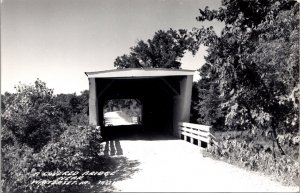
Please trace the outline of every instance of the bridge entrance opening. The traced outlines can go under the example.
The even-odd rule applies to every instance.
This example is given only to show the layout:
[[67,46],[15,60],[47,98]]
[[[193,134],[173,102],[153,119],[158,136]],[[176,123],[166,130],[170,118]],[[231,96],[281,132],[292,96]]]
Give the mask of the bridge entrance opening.
[[142,104],[140,100],[136,99],[112,99],[105,102],[104,105],[103,109],[104,115],[103,120],[104,118],[104,125],[105,127],[110,126],[133,125],[142,125]]
[[102,136],[106,138],[118,138],[129,137],[135,134],[144,133],[143,128],[143,106],[141,100],[137,99],[110,99],[104,102],[103,109],[103,115],[102,119],[103,121],[102,132]]
[[[158,133],[171,135],[180,138],[178,126],[178,122],[189,122],[190,111],[192,82],[194,71],[186,70],[162,69],[117,69],[115,70],[86,73],[89,79],[89,88],[90,92],[89,105],[89,121],[91,125],[100,126],[106,133],[110,133],[115,136],[121,133],[131,135],[136,131],[142,133]],[[127,120],[131,119],[127,125],[123,124],[115,125],[109,122],[109,116],[122,116],[123,113],[116,113],[116,111],[122,111],[122,109],[115,107],[109,107],[109,104],[118,101],[124,102],[127,100],[135,100],[139,104],[140,114],[133,119],[137,119],[137,124],[131,124],[133,118],[123,118]]]

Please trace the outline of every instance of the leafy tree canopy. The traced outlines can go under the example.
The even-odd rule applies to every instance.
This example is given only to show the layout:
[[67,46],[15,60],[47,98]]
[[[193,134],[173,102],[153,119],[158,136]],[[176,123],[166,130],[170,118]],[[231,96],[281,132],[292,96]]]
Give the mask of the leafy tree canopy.
[[155,33],[152,39],[148,39],[147,41],[139,40],[136,46],[130,48],[131,52],[122,56],[117,57],[114,63],[114,66],[120,69],[125,68],[168,68],[179,69],[181,65],[180,60],[184,55],[185,51],[188,50],[193,51],[192,47],[194,40],[186,30],[177,30],[170,29],[166,31],[160,30]]
[[[207,87],[206,91],[211,94],[219,93],[218,98],[210,97],[213,103],[219,101],[217,106],[213,105],[209,107],[224,110],[225,121],[224,126],[231,128],[245,129],[254,131],[258,129],[272,129],[275,138],[277,131],[284,132],[297,130],[298,118],[297,110],[299,106],[298,99],[295,95],[299,89],[299,71],[299,5],[296,1],[280,0],[273,0],[269,1],[259,0],[240,1],[238,0],[222,0],[222,7],[217,10],[210,10],[207,8],[200,10],[200,14],[197,18],[198,22],[216,19],[224,22],[225,26],[219,38],[214,32],[212,28],[206,30],[202,29],[194,29],[193,33],[197,39],[199,44],[204,44],[208,46],[208,55],[206,58],[206,62],[200,70],[201,79],[199,87]],[[200,107],[198,112],[201,114],[208,109]]]
[[37,150],[44,146],[47,142],[56,137],[62,132],[59,123],[59,112],[54,103],[53,98],[53,90],[46,87],[46,84],[38,79],[37,79],[33,85],[27,85],[21,84],[16,87],[17,92],[14,94],[6,94],[6,105],[2,115],[2,122],[4,127],[13,133],[18,143],[27,145]]
[[54,97],[54,101],[55,105],[59,110],[60,116],[60,122],[63,122],[68,124],[83,125],[87,124],[88,122],[88,109],[89,91],[87,90],[83,90],[80,95],[76,95],[76,93],[72,94],[59,94]]

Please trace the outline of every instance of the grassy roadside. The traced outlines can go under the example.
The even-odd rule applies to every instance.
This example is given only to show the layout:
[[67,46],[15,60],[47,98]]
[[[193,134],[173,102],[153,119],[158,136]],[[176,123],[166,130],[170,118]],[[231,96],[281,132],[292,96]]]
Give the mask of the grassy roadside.
[[244,132],[236,131],[229,131],[227,132],[215,132],[215,137],[220,140],[218,145],[213,145],[207,149],[210,156],[215,159],[223,160],[231,164],[253,171],[257,171],[269,176],[285,185],[294,186],[299,185],[299,136],[295,135],[286,135],[280,136],[281,138],[280,142],[287,155],[281,155],[277,147],[273,148],[273,142],[266,136],[255,134],[255,135]]

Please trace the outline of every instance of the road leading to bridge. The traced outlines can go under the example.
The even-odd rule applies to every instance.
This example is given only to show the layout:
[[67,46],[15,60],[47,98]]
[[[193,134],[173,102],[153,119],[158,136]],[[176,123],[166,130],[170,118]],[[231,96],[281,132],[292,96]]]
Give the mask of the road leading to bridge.
[[279,192],[294,192],[299,191],[299,187],[286,187],[281,185],[277,182],[271,181],[269,177],[262,176],[258,173],[244,170],[221,161],[217,161],[203,155],[198,147],[181,140],[173,139],[151,140],[121,140],[111,141],[110,145],[107,145],[106,154],[112,156],[123,156],[130,160],[137,160],[139,164],[136,172],[132,174],[122,181],[115,182],[113,186],[114,191],[135,192],[160,192],[164,191],[173,192],[189,192],[193,191],[202,192]]

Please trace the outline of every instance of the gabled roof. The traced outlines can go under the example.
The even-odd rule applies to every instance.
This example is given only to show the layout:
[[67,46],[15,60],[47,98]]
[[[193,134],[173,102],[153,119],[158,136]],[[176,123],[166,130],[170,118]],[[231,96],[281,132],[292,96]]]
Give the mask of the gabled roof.
[[193,75],[195,71],[193,70],[174,69],[158,68],[127,68],[123,69],[117,69],[101,71],[87,72],[84,73],[89,77],[87,78],[130,78],[149,77],[155,77],[176,76],[188,76]]

